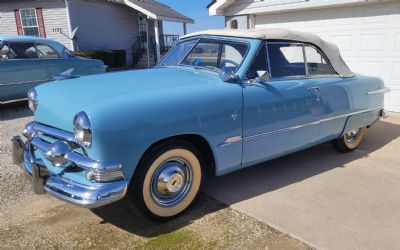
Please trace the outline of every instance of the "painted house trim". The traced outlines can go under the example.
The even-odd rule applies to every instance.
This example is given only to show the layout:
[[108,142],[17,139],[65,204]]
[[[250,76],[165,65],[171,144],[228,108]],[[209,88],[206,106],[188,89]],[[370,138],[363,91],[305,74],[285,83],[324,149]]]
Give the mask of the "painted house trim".
[[271,13],[295,11],[306,9],[315,9],[328,8],[359,5],[375,3],[397,1],[395,0],[322,0],[214,0],[208,6],[210,16],[221,15],[227,16],[248,15],[254,15]]

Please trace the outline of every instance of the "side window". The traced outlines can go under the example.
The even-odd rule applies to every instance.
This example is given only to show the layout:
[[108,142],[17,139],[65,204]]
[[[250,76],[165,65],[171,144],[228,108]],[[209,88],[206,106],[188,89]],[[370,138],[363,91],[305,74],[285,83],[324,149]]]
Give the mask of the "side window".
[[305,62],[303,52],[303,47],[301,44],[279,43],[269,43],[268,48],[269,59],[271,70],[271,76],[274,77],[302,76],[306,75]]
[[214,67],[218,67],[218,60],[220,43],[213,42],[201,41],[196,45],[190,53],[185,59],[182,63],[188,65],[198,66],[205,67],[209,66]]
[[9,45],[10,52],[9,53],[9,59],[36,59],[38,58],[38,54],[36,49],[34,43],[14,43],[10,42]]
[[36,47],[38,51],[39,55],[40,58],[49,59],[51,59],[60,58],[60,57],[56,51],[52,48],[47,45],[43,44],[36,44]]
[[220,63],[219,68],[226,67],[234,68],[232,69],[235,70],[239,67],[245,56],[247,51],[247,46],[243,44],[223,44],[222,48],[221,59]]
[[263,44],[258,53],[254,59],[250,67],[246,73],[247,78],[250,79],[255,79],[257,76],[257,71],[269,71],[268,66],[267,56],[266,52],[266,48],[265,44]]
[[332,74],[336,74],[336,73],[333,68],[330,64],[326,59],[325,55],[323,55],[320,51],[313,47],[306,44],[305,49],[308,72],[311,75],[317,75]]
[[11,52],[9,47],[7,43],[4,43],[0,44],[0,59],[6,60],[10,59]]

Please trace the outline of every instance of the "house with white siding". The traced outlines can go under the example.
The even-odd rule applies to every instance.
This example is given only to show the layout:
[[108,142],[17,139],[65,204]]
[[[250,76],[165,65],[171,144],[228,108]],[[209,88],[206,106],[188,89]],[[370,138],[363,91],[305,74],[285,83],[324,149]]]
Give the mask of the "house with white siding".
[[345,60],[351,69],[355,72],[382,78],[391,90],[390,94],[386,96],[386,104],[389,109],[400,112],[400,0],[394,0],[214,0],[208,6],[210,15],[218,15],[225,16],[226,28],[243,28],[247,29],[264,28],[284,28],[314,33],[338,45]]
[[[72,51],[79,50],[126,50],[127,64],[131,65],[140,62],[151,65],[160,57],[163,50],[167,49],[180,38],[163,34],[163,21],[168,21],[181,23],[185,34],[186,32],[186,24],[194,23],[194,21],[168,6],[153,0],[0,0],[0,35],[27,35],[45,37],[58,41]],[[76,36],[72,37],[76,29]]]

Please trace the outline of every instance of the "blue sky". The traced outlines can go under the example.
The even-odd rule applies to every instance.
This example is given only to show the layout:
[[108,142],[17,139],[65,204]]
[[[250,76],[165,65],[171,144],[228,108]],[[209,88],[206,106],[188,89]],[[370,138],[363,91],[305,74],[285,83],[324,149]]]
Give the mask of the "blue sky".
[[[215,28],[224,28],[224,17],[218,16],[209,16],[207,6],[212,0],[157,0],[160,2],[166,4],[170,6],[179,12],[195,20],[195,24],[187,24],[188,32],[200,31],[201,30]],[[164,34],[183,34],[183,28],[182,24],[178,23],[164,22]]]

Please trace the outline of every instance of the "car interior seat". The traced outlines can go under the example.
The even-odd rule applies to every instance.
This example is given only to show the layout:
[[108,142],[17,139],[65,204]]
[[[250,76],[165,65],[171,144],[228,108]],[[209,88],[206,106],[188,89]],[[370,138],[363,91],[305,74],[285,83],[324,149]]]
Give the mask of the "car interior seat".
[[2,46],[4,47],[0,49],[0,55],[2,59],[8,59],[9,51],[9,50],[8,46]]

